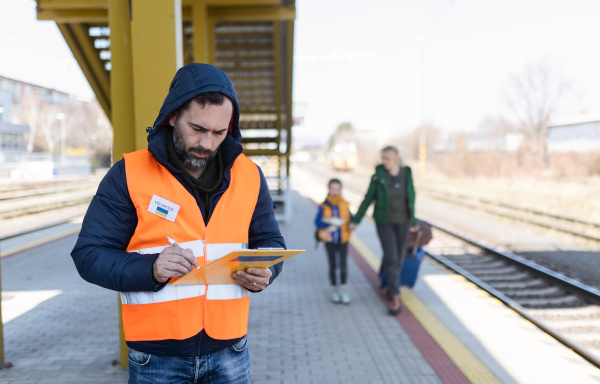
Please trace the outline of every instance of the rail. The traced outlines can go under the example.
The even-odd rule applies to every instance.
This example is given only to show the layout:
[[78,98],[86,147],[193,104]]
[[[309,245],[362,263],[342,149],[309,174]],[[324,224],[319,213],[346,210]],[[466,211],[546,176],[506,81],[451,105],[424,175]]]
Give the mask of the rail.
[[[598,368],[600,368],[600,358],[580,344],[574,341],[568,336],[552,327],[533,314],[517,301],[513,299],[467,270],[458,265],[445,256],[426,250],[427,255],[441,264],[461,275],[494,297],[526,319]],[[600,304],[600,291],[532,262],[514,254],[497,250],[470,238],[459,234],[438,224],[428,221],[433,227],[451,236],[481,249],[484,253],[494,255],[532,273],[542,277],[548,281],[559,285],[569,292],[579,295],[593,303]]]
[[[575,218],[544,212],[534,209],[517,206],[487,199],[474,197],[461,194],[452,194],[447,192],[443,192],[422,188],[418,191],[433,199],[474,209],[502,217],[531,224],[542,228],[549,229],[561,232],[596,243],[600,243],[600,236],[592,235],[587,234],[578,229],[565,228],[560,226],[549,223],[545,223],[534,219],[503,212],[490,208],[492,206],[496,206],[507,209],[511,211],[530,213],[539,216],[556,220],[560,220],[589,227],[595,230],[600,229],[600,224]],[[474,201],[484,205],[479,205],[473,204]]]

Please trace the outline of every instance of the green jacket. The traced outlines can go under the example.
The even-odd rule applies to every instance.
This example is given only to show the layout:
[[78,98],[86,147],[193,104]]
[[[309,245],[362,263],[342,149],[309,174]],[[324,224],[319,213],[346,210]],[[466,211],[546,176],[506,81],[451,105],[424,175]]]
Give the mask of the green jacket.
[[[374,199],[375,201],[373,216],[376,223],[382,225],[387,224],[388,202],[388,189],[385,172],[382,164],[376,166],[375,173],[372,177],[368,190],[357,212],[351,221],[357,224],[361,221],[366,211]],[[407,192],[407,203],[411,218],[412,226],[417,225],[415,214],[415,192],[413,183],[412,174],[410,167],[406,166],[404,168],[405,172]]]

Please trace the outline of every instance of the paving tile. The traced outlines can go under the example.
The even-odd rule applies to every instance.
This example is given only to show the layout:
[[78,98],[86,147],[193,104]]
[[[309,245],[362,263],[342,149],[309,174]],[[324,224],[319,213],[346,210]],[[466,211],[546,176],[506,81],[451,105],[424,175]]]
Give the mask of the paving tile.
[[[440,384],[439,380],[395,319],[387,315],[383,304],[358,267],[349,257],[349,289],[352,299],[351,305],[337,305],[330,302],[326,257],[324,247],[314,250],[313,233],[314,205],[293,192],[294,223],[282,223],[281,228],[289,248],[308,249],[305,253],[287,261],[279,278],[262,293],[252,294],[248,336],[252,375],[254,384],[393,383],[415,383]],[[34,305],[32,309],[4,324],[6,357],[15,367],[0,372],[0,383],[37,384],[73,383],[116,384],[127,382],[128,372],[110,364],[119,358],[118,311],[117,293],[90,284],[80,279],[69,254],[77,238],[70,236],[2,260],[2,285],[4,297],[13,296],[24,303],[39,294],[58,292],[53,296]],[[33,278],[43,275],[45,279]]]
[[[349,305],[336,305],[329,301],[329,286],[325,251],[322,245],[318,250],[313,249],[313,222],[316,208],[309,202],[296,196],[294,200],[294,223],[280,225],[289,248],[308,249],[305,253],[288,260],[276,282],[260,294],[252,295],[249,328],[249,339],[253,372],[259,372],[264,375],[264,357],[274,350],[273,339],[287,346],[274,354],[287,361],[280,365],[285,384],[294,380],[318,383],[328,382],[357,383],[377,382],[388,383],[402,375],[403,382],[412,383],[401,360],[408,357],[411,366],[415,364],[414,359],[418,359],[420,364],[427,364],[408,336],[393,317],[387,315],[383,304],[358,267],[349,259],[349,287],[353,302]],[[434,383],[441,383],[433,370],[411,368],[423,375],[429,375]],[[262,383],[261,378],[253,377],[255,383]],[[262,365],[257,369],[255,363]]]
[[[3,295],[13,295],[25,305],[35,296],[27,293],[57,291],[56,295],[35,305],[32,309],[4,324],[5,348],[6,360],[13,363],[14,367],[6,371],[0,371],[0,383],[9,375],[14,383],[97,383],[99,379],[86,377],[86,369],[93,366],[95,359],[89,358],[88,354],[118,356],[118,319],[117,294],[90,284],[81,279],[75,269],[69,254],[76,239],[74,235],[47,244],[43,247],[2,259],[2,283]],[[119,369],[105,376],[104,381],[112,384],[127,383],[127,371]],[[34,275],[47,277],[44,279],[32,279]],[[5,305],[2,310],[7,311],[11,306]]]

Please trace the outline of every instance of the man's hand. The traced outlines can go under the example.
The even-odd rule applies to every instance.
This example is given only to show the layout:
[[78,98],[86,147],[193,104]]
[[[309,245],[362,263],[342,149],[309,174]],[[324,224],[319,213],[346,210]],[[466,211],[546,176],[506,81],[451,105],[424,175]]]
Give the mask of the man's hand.
[[418,232],[420,228],[418,224],[417,225],[411,226],[410,231],[411,232]]
[[251,291],[259,291],[265,289],[269,282],[272,273],[269,268],[249,268],[245,271],[238,271],[232,274],[232,278],[239,284],[247,289]]
[[162,283],[173,277],[180,277],[190,272],[195,268],[192,265],[196,263],[196,259],[191,249],[184,249],[176,247],[166,247],[159,255],[155,261],[153,267],[153,272],[154,278],[157,282]]
[[354,231],[357,225],[353,222],[350,222],[348,225],[349,232],[350,231]]

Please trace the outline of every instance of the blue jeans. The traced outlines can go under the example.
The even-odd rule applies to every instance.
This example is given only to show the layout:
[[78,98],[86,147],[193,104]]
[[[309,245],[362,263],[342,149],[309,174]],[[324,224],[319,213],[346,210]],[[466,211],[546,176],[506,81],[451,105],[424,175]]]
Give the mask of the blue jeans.
[[171,356],[162,356],[152,355],[134,350],[130,348],[128,353],[129,367],[129,384],[156,384],[160,383],[171,384],[197,384],[201,383],[214,384],[250,384],[250,362],[247,347],[247,338],[245,337],[236,344],[211,354],[193,357]]

